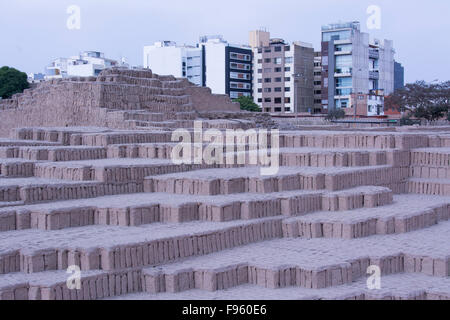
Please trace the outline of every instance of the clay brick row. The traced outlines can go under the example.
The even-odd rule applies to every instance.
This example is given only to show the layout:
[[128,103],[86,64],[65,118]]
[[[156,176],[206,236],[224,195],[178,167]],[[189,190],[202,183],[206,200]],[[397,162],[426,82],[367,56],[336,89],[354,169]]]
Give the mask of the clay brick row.
[[352,239],[371,236],[378,234],[385,234],[404,233],[426,228],[436,224],[440,221],[448,220],[450,216],[450,207],[446,204],[421,211],[414,212],[408,215],[398,216],[394,216],[386,218],[367,217],[354,221],[347,222],[339,221],[330,222],[326,221],[312,221],[300,218],[286,220],[282,221],[283,237],[301,237],[309,239],[312,238],[337,238]]
[[[111,248],[73,249],[64,248],[40,250],[32,252],[25,251],[20,254],[20,271],[26,273],[33,273],[66,268],[71,265],[79,265],[82,270],[113,270],[163,264],[169,262],[192,256],[203,255],[255,242],[281,237],[281,224],[279,219],[256,222],[243,226],[231,227],[227,229],[215,231],[194,235],[189,235],[134,244],[122,245]],[[11,273],[19,270],[8,269]]]
[[14,211],[4,211],[0,212],[0,232],[10,231],[12,230],[16,230],[16,212]]
[[331,174],[327,174],[325,177],[325,185],[327,190],[333,191],[347,189],[359,186],[370,185],[374,186],[385,185],[392,183],[397,183],[403,180],[406,180],[409,174],[409,168],[403,168],[383,167],[381,168],[372,168],[361,170],[356,170],[351,172],[347,172]]
[[0,147],[0,158],[4,159],[11,158],[18,158],[19,156],[19,147]]
[[161,177],[150,177],[144,180],[144,188],[145,192],[160,192],[180,194],[203,195],[208,195],[229,194],[250,192],[253,193],[269,193],[296,190],[319,190],[324,188],[325,179],[325,175],[321,174],[307,175],[298,174],[294,175],[290,175],[270,177],[266,178],[252,177],[228,179],[195,179],[183,178]]
[[17,186],[7,186],[3,187],[0,187],[0,201],[3,202],[10,202],[19,201],[21,200],[20,191],[19,187]]
[[327,211],[343,211],[366,207],[367,208],[371,208],[375,207],[382,206],[392,203],[393,199],[393,192],[387,188],[386,188],[371,192],[367,191],[359,191],[361,192],[350,191],[336,192],[323,195],[322,200],[322,210]]
[[322,209],[322,194],[307,194],[305,195],[301,195],[288,198],[283,198],[281,201],[281,213],[285,216],[292,216],[303,215],[311,212],[318,211]]
[[35,164],[32,162],[17,161],[19,162],[10,162],[0,163],[0,176],[9,177],[30,177],[34,176],[35,168]]
[[405,255],[405,264],[404,266],[405,272],[423,273],[431,276],[446,277],[450,276],[450,257],[448,256],[446,257],[436,258],[424,256],[410,255]]
[[17,200],[21,200],[27,203],[34,203],[42,201],[59,201],[76,199],[93,198],[107,195],[124,194],[143,192],[143,188],[142,184],[135,183],[114,184],[88,183],[82,183],[58,185],[53,184],[36,186],[30,186],[20,187],[20,198]]
[[40,285],[30,285],[28,296],[29,300],[93,300],[122,295],[131,293],[142,292],[142,275],[141,270],[129,270],[125,271],[119,271],[107,273],[103,273],[99,275],[81,277],[81,289],[68,289],[66,282],[57,283],[50,286]]
[[290,148],[297,147],[306,147],[329,148],[356,148],[389,149],[398,148],[396,145],[396,138],[392,135],[378,135],[362,134],[358,133],[354,134],[346,134],[342,133],[338,134],[320,135],[300,135],[294,134],[290,135],[285,133],[280,136],[280,147]]
[[118,166],[98,167],[92,169],[92,179],[103,182],[110,183],[137,182],[141,183],[147,177],[189,171],[197,169],[201,169],[211,167],[207,165],[194,165],[196,164],[188,165],[177,165],[170,163],[166,163],[164,164],[159,164]]
[[5,300],[28,300],[28,284],[26,283],[22,283],[24,284],[19,284],[11,286],[1,287],[0,290],[0,301]]
[[418,178],[433,179],[450,179],[450,167],[444,168],[446,167],[441,167],[421,166],[411,166],[410,169],[410,177]]
[[408,192],[411,193],[421,194],[434,195],[446,196],[450,195],[450,183],[446,182],[433,180],[429,180],[413,178],[408,180]]
[[101,268],[104,270],[110,270],[161,264],[181,259],[186,257],[203,255],[255,242],[281,237],[281,223],[279,219],[271,220],[256,222],[248,225],[233,227],[223,230],[206,233],[199,235],[190,235],[162,240],[157,240],[130,246],[120,246],[108,249],[101,249],[100,256]]
[[11,130],[11,137],[16,139],[25,140],[45,141],[52,142],[57,142],[63,145],[68,145],[70,140],[70,135],[75,132],[62,130],[60,131],[52,129],[46,128],[19,128]]
[[88,146],[100,146],[105,147],[109,145],[116,144],[148,143],[157,143],[170,141],[170,133],[156,132],[150,132],[146,133],[138,132],[133,133],[126,132],[122,133],[110,133],[88,134],[84,134],[81,136],[82,144]]
[[74,165],[66,166],[60,164],[50,163],[44,163],[40,164],[36,164],[34,174],[37,177],[51,179],[67,180],[76,181],[89,181],[94,180],[94,170],[89,166],[85,166],[81,165],[75,166]]
[[17,251],[13,251],[0,255],[0,274],[5,274],[18,272],[21,270],[20,265],[20,253],[17,249]]
[[434,149],[434,151],[425,151],[411,150],[411,165],[425,166],[450,167],[450,152],[440,152],[439,149]]

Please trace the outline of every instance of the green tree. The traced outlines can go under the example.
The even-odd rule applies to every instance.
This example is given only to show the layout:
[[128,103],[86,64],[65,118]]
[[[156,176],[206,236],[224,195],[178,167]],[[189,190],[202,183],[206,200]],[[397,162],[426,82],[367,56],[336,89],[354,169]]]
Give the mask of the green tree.
[[436,120],[444,117],[446,113],[448,114],[450,107],[450,81],[439,83],[427,83],[424,81],[418,81],[418,82],[407,84],[403,89],[397,90],[390,96],[385,98],[385,107],[395,109],[401,112],[407,112],[416,118],[430,120]]
[[0,69],[0,96],[4,99],[11,98],[12,95],[23,92],[23,90],[29,88],[29,84],[27,80],[27,74],[19,71],[19,70],[5,66]]
[[326,118],[328,120],[332,120],[341,119],[345,118],[345,111],[342,109],[331,109],[333,110],[329,110],[327,115]]
[[259,112],[261,111],[258,105],[255,103],[251,97],[242,96],[232,101],[237,102],[240,104],[241,110],[249,111],[254,112]]

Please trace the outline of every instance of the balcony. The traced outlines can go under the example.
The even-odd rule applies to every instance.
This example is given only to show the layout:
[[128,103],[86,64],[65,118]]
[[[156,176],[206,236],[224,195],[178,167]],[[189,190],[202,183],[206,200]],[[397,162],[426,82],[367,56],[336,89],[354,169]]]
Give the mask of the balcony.
[[379,51],[376,49],[369,49],[369,58],[375,59],[379,59]]
[[335,71],[334,76],[337,77],[345,77],[352,76],[352,68],[336,68]]
[[380,79],[379,78],[379,71],[375,70],[373,71],[369,71],[369,79],[376,80]]
[[384,89],[371,89],[373,90],[369,90],[369,95],[378,96],[384,96]]

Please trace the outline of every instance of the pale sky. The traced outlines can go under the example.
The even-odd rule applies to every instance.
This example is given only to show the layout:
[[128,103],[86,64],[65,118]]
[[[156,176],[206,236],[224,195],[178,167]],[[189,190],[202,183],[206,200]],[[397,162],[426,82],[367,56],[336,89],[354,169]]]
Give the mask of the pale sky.
[[[182,44],[195,44],[201,35],[220,34],[231,43],[248,44],[248,31],[262,27],[268,29],[273,37],[282,38],[290,42],[298,40],[311,43],[319,51],[321,25],[342,21],[361,21],[362,31],[367,31],[377,38],[393,40],[396,51],[396,60],[404,65],[406,82],[421,80],[450,80],[450,0],[444,0],[289,0],[85,0],[0,0],[0,66],[7,65],[25,72],[43,72],[45,66],[58,57],[68,57],[86,50],[103,51],[108,58],[119,59],[124,56],[131,65],[142,65],[143,45],[150,45],[159,40],[172,40]],[[366,23],[369,16],[366,11],[371,4],[381,7],[381,30],[367,30]],[[71,5],[78,5],[81,11],[81,30],[68,30],[67,25],[68,15],[67,8]]]

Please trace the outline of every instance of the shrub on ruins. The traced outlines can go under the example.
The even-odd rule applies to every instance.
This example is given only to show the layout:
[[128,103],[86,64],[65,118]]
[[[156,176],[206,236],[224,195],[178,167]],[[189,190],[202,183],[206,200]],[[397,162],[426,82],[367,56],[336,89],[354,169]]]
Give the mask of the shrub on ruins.
[[242,96],[238,98],[233,100],[234,102],[238,102],[240,105],[241,110],[249,111],[254,112],[261,112],[261,110],[257,104],[255,103],[251,97]]
[[4,99],[11,98],[12,95],[23,92],[23,90],[29,88],[29,84],[27,80],[27,74],[19,71],[19,70],[5,66],[0,69],[0,96]]
[[408,84],[402,89],[397,90],[391,95],[385,99],[385,108],[391,108],[403,113],[407,113],[416,118],[421,119],[425,119],[431,121],[443,118],[450,111],[450,81],[439,83],[428,83],[424,81],[418,81],[414,83]]
[[334,120],[341,119],[345,118],[345,111],[342,109],[333,109],[329,110],[327,115],[326,118],[328,120]]

